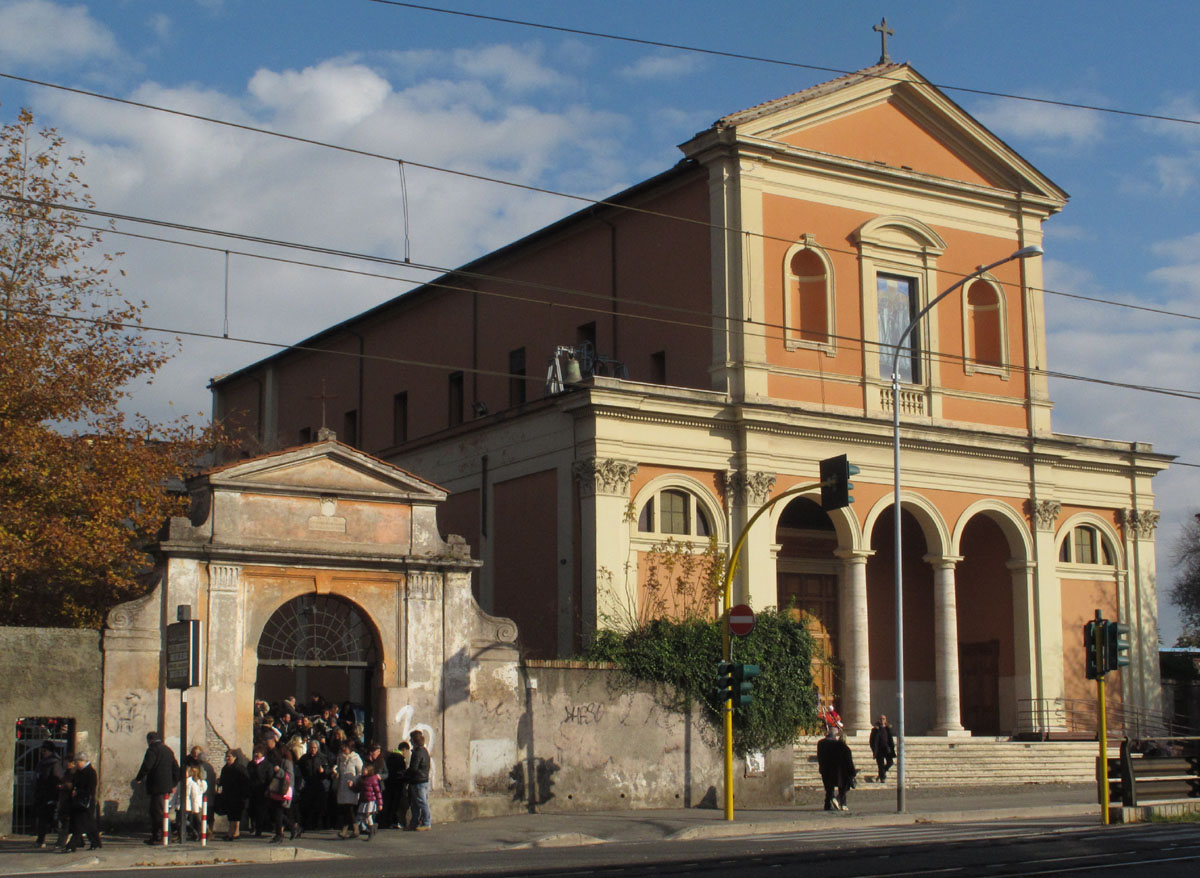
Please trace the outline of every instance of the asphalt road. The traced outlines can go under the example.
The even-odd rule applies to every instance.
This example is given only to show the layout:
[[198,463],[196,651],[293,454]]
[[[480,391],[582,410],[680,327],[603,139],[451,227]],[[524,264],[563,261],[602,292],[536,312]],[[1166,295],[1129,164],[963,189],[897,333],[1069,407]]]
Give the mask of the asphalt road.
[[[664,842],[613,842],[575,847],[519,848],[486,852],[428,853],[406,856],[394,849],[355,850],[355,856],[317,862],[204,866],[204,878],[319,874],[324,878],[406,878],[410,876],[590,876],[620,878],[655,875],[688,876],[736,875],[740,878],[778,878],[782,875],[833,876],[840,878],[951,878],[955,876],[1152,875],[1161,878],[1200,875],[1200,824],[1152,824],[1100,827],[1093,818],[1076,817],[1059,820],[1040,818],[917,824],[904,826],[858,826],[847,821],[843,826],[742,837]],[[145,876],[145,869],[106,872],[111,876]],[[184,870],[167,867],[155,870],[168,876]]]

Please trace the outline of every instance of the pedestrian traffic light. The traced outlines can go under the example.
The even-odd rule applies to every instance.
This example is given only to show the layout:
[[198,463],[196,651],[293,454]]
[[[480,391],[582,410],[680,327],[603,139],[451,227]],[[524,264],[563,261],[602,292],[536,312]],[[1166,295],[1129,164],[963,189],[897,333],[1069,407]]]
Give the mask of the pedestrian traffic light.
[[736,692],[736,684],[734,671],[735,665],[729,662],[720,661],[717,666],[717,675],[714,693],[717,701],[723,704],[735,698]]
[[849,463],[846,455],[840,455],[820,461],[821,508],[826,512],[845,507],[854,502],[854,498],[849,492],[855,488],[849,477],[860,472],[860,468]]
[[1102,630],[1104,623],[1100,621],[1090,621],[1083,626],[1085,653],[1085,671],[1087,680],[1096,679],[1102,676],[1103,672],[1099,658],[1099,650],[1102,638],[1098,636],[1098,629]]
[[1128,637],[1131,628],[1127,624],[1111,621],[1106,624],[1104,634],[1105,644],[1104,657],[1106,670],[1118,670],[1130,664],[1130,658],[1129,654],[1130,644]]
[[735,706],[747,706],[753,703],[753,679],[761,674],[760,666],[752,664],[744,664],[738,663],[733,666],[734,679],[736,684],[735,691]]

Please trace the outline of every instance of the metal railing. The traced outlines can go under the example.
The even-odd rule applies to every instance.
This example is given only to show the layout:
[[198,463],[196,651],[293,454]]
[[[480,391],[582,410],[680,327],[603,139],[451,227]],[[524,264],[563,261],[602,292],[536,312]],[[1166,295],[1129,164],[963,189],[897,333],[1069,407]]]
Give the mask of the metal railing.
[[[1017,726],[1014,737],[1038,740],[1067,740],[1096,739],[1098,727],[1097,703],[1091,700],[1056,698],[1052,699],[1022,699],[1018,701]],[[1110,739],[1126,738],[1141,739],[1155,737],[1174,737],[1200,734],[1200,730],[1190,726],[1185,715],[1155,713],[1116,702],[1109,702],[1106,711],[1107,732]]]

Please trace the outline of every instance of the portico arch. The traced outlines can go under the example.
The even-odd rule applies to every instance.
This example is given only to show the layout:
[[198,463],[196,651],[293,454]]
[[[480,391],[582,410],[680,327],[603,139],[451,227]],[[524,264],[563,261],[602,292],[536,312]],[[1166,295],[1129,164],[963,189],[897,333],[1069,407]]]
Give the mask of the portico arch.
[[961,717],[964,727],[976,735],[1000,735],[1010,733],[1017,727],[1017,704],[1032,697],[1034,664],[1030,657],[1033,623],[1028,586],[1033,539],[1024,520],[1012,506],[991,498],[969,505],[956,522],[953,539],[954,553],[961,558],[956,567],[956,595]]
[[371,733],[373,708],[377,705],[378,670],[381,659],[379,635],[366,611],[347,598],[334,594],[305,593],[281,604],[267,620],[258,639],[256,651],[258,662],[254,697],[274,704],[291,695],[302,705],[318,694],[331,703],[349,702],[362,708],[368,737]]

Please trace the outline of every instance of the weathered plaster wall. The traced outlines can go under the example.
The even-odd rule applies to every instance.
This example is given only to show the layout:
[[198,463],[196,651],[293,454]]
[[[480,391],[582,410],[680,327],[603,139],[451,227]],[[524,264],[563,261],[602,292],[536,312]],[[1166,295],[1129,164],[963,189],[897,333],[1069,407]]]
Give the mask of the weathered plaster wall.
[[[719,731],[696,711],[689,718],[666,707],[668,693],[632,680],[619,671],[606,666],[569,662],[532,662],[522,667],[478,661],[472,671],[471,694],[477,709],[470,745],[471,791],[477,793],[507,793],[516,802],[546,810],[566,810],[721,806],[723,741]],[[735,762],[735,797],[742,806],[792,801],[791,748],[768,754],[766,773],[748,778],[741,758]]]
[[[2,627],[0,631],[0,705],[4,706],[0,719],[0,836],[12,833],[12,818],[16,719],[24,717],[69,717],[75,720],[75,748],[89,752],[95,762],[101,739],[101,670],[100,631],[91,630]],[[121,718],[115,715],[108,722],[119,723]]]

